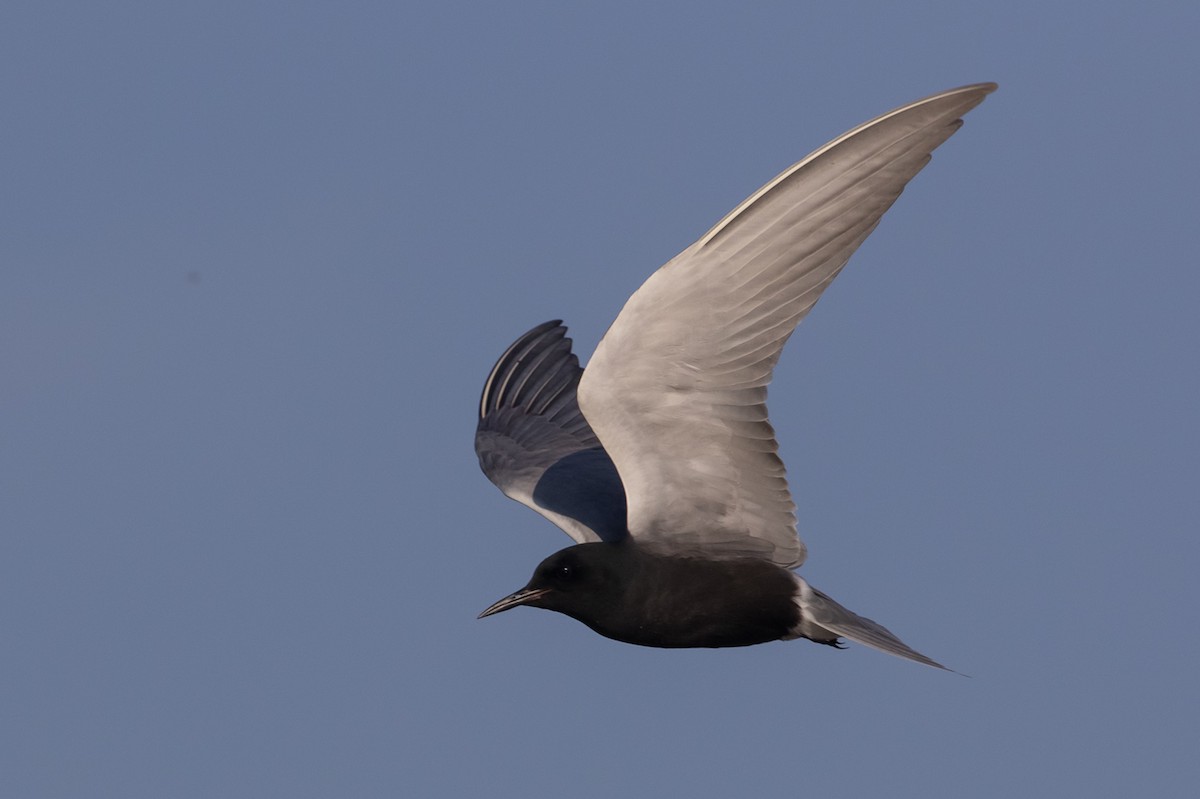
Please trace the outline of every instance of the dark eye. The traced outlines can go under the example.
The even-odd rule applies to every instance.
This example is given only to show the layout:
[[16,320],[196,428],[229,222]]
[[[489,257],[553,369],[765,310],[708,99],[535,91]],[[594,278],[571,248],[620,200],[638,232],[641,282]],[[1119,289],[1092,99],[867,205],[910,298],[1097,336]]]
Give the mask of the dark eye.
[[557,575],[560,579],[569,580],[573,578],[575,574],[574,568],[570,565],[566,564],[562,564],[557,569]]

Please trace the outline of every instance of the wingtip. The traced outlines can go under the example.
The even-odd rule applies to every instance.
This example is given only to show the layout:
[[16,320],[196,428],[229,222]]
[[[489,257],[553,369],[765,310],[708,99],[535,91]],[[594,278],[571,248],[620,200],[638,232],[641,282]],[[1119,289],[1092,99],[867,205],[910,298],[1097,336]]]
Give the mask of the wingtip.
[[946,94],[961,92],[981,91],[983,93],[990,93],[996,91],[999,87],[998,83],[994,82],[980,82],[971,84],[964,85],[955,89],[947,90]]
[[[482,389],[479,404],[479,418],[484,419],[499,403],[504,392],[506,379],[514,369],[512,359],[517,358],[525,351],[533,348],[534,343],[542,340],[548,335],[555,340],[566,340],[569,352],[570,340],[566,338],[567,328],[560,319],[553,319],[542,323],[530,329],[516,339],[500,356],[491,369]],[[547,345],[543,342],[539,348],[544,350]]]
[[[988,94],[998,89],[998,83],[985,82],[965,85],[935,93],[903,105],[867,121],[851,129],[810,153],[774,177],[720,220],[693,244],[693,248],[701,249],[711,244],[729,229],[741,215],[800,170],[868,130],[885,124],[903,115],[949,103],[949,107],[945,109],[944,124],[954,124],[954,131],[962,126],[962,116],[981,104]],[[934,148],[944,141],[944,137]]]

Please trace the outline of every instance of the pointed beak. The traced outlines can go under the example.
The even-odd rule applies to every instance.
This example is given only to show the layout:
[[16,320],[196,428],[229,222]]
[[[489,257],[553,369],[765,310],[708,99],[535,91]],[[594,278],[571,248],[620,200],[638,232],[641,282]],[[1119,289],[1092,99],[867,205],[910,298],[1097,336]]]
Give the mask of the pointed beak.
[[552,589],[546,588],[524,588],[496,602],[483,611],[477,618],[481,619],[488,616],[505,611],[517,606],[527,604],[547,594]]

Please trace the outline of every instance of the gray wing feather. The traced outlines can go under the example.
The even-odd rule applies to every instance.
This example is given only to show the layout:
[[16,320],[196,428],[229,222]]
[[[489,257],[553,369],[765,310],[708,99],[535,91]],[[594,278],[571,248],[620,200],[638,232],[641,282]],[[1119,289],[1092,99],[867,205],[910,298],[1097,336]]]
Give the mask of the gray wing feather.
[[960,128],[962,115],[980,103],[995,85],[981,84],[952,90],[915,102],[853,129],[786,170],[727,215],[703,237],[657,271],[632,296],[597,348],[579,387],[579,404],[617,466],[628,497],[629,530],[636,540],[676,550],[695,548],[715,557],[761,557],[786,567],[800,566],[806,556],[766,406],[767,386],[784,343],[908,183],[930,161],[930,153]]
[[484,383],[474,446],[483,472],[502,492],[547,517],[578,543],[618,540],[626,535],[625,494],[615,467],[578,407],[576,393],[582,371],[560,320],[543,323],[520,337],[499,359]]

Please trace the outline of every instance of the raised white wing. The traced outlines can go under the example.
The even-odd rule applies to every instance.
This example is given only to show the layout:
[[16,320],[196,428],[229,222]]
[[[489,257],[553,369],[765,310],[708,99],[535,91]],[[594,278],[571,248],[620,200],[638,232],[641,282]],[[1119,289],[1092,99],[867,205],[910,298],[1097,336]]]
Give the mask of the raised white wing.
[[636,540],[676,551],[697,550],[711,557],[760,557],[789,568],[802,564],[806,549],[797,535],[794,509],[766,406],[767,386],[784,343],[913,176],[929,161],[931,152],[962,126],[960,117],[996,88],[992,83],[955,89],[912,103],[851,130],[795,164],[747,199],[696,242],[654,273],[628,301],[589,361],[577,392],[580,408],[615,464],[626,491],[629,530]]

